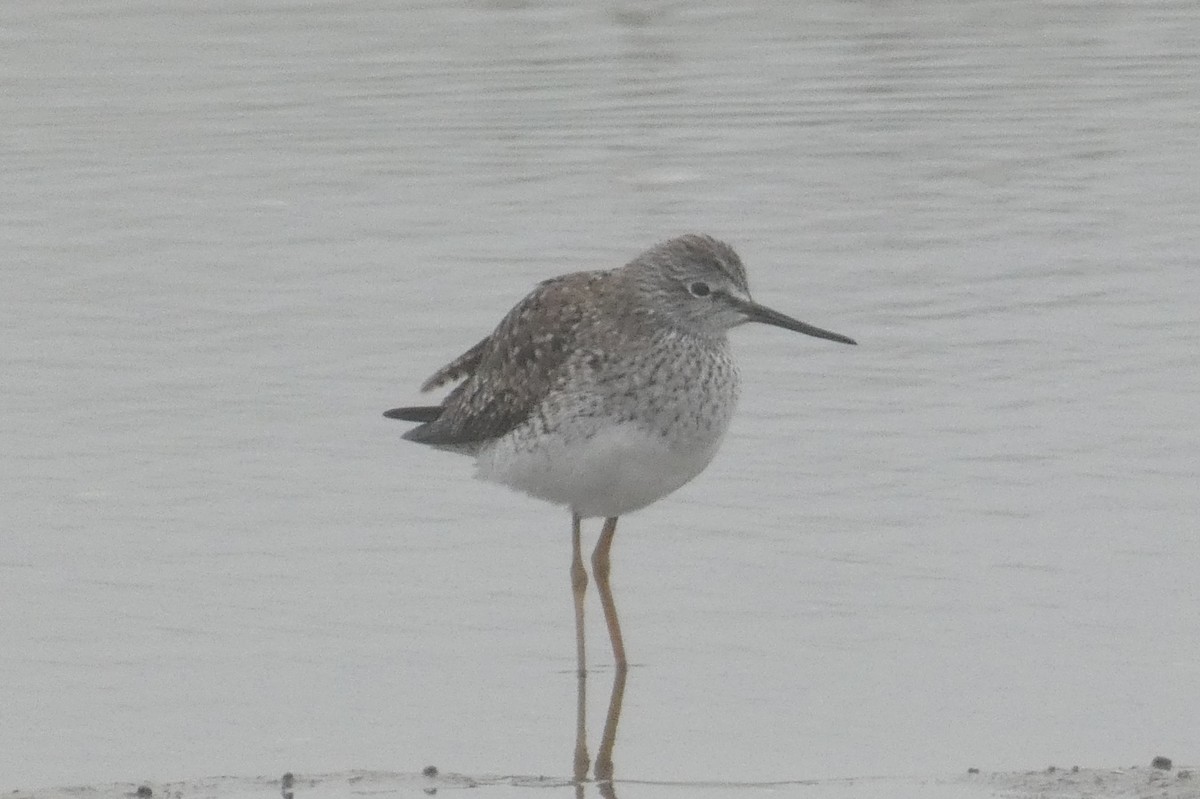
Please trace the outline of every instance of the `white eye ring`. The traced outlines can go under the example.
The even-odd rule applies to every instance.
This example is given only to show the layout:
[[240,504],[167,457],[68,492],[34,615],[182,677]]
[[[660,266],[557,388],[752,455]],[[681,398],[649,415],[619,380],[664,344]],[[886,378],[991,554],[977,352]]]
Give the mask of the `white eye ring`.
[[689,293],[696,297],[701,298],[709,296],[711,293],[711,288],[706,282],[700,281],[696,281],[689,284],[688,289]]

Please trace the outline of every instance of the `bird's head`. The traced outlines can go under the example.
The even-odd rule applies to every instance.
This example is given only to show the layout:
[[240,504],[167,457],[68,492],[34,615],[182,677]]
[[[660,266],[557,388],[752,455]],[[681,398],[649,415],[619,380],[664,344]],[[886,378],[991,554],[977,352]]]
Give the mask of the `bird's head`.
[[633,272],[654,304],[676,324],[690,332],[722,338],[729,329],[750,322],[760,322],[813,336],[848,344],[857,343],[848,337],[812,326],[757,303],[750,296],[745,268],[736,252],[727,244],[704,234],[688,234],[659,244],[643,253],[625,267]]

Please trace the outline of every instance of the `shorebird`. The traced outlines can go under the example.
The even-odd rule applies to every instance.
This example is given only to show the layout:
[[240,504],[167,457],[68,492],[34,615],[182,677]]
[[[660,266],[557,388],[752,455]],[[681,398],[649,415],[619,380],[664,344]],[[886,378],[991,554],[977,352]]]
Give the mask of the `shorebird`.
[[802,322],[752,301],[743,262],[730,246],[707,235],[689,234],[658,244],[618,269],[572,273],[543,281],[510,311],[493,331],[422,384],[422,392],[457,383],[440,405],[397,408],[383,413],[389,418],[422,423],[404,434],[404,439],[475,457],[478,476],[567,508],[572,514],[572,569],[578,672],[586,674],[583,609],[587,578],[581,555],[581,519],[603,517],[603,527],[591,559],[617,670],[625,672],[626,655],[610,587],[610,552],[619,517],[658,501],[696,477],[713,458],[732,418],[738,394],[739,376],[728,349],[727,330],[748,322],[758,322],[845,344],[856,344],[853,339]]

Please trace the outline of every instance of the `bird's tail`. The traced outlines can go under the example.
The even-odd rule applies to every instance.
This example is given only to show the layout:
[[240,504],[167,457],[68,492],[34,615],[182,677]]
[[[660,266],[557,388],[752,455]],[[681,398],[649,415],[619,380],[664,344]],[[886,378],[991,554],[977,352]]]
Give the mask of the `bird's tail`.
[[405,407],[392,409],[384,412],[383,417],[412,422],[426,423],[434,421],[440,417],[444,409],[442,406],[418,406],[414,407]]

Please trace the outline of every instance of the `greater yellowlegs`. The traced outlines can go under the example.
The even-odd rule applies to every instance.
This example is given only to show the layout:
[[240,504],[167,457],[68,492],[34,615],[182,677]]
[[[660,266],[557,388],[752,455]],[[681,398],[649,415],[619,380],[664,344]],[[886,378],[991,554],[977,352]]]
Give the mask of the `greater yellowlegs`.
[[581,556],[581,519],[605,518],[591,561],[618,671],[626,670],[626,655],[609,584],[610,552],[618,517],[649,505],[689,482],[711,462],[731,419],[738,395],[738,374],[728,349],[727,330],[755,321],[850,345],[853,339],[799,321],[752,301],[742,261],[730,246],[709,236],[690,234],[656,245],[619,269],[568,274],[542,282],[507,314],[495,330],[423,383],[423,392],[458,382],[440,405],[387,410],[385,417],[422,423],[403,435],[409,440],[476,457],[478,476],[568,508],[572,515],[572,568],[578,673],[586,673],[583,612],[587,576]]

